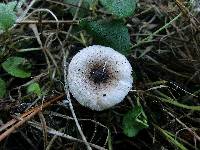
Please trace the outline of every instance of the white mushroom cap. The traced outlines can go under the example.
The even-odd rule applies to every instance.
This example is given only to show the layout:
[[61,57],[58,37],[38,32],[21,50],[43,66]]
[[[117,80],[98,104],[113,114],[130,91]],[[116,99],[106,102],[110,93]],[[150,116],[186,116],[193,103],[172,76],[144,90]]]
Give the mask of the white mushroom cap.
[[193,10],[197,12],[200,12],[200,1],[198,0],[193,0],[191,1],[193,8]]
[[68,78],[69,89],[72,94],[77,101],[84,106],[91,108],[89,109],[100,111],[111,107],[121,102],[125,97],[129,91],[132,87],[133,79],[131,75],[132,71],[132,68],[125,56],[116,51],[111,48],[98,45],[93,45],[83,49],[73,57],[69,65],[67,78]]

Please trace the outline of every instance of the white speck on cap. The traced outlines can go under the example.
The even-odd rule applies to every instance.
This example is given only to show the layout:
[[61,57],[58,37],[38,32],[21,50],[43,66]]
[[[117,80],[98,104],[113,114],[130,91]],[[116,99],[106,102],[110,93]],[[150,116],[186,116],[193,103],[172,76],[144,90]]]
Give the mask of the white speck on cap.
[[107,109],[121,102],[125,97],[128,93],[132,87],[133,79],[131,75],[132,71],[132,68],[125,56],[114,50],[112,48],[98,45],[93,45],[83,49],[73,57],[69,65],[67,78],[68,80],[69,89],[75,99],[82,105],[88,107],[93,110],[101,111],[102,110]]

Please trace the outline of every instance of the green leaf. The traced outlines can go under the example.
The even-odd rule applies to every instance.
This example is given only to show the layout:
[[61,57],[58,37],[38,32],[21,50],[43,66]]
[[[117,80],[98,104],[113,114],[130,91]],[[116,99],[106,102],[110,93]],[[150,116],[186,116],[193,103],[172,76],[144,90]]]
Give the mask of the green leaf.
[[27,93],[33,93],[37,95],[38,96],[42,95],[41,94],[41,90],[39,84],[35,82],[35,83],[30,84],[27,88]]
[[92,35],[96,43],[102,45],[111,47],[117,51],[125,55],[131,54],[130,53],[130,34],[129,36],[128,29],[118,20],[109,21],[107,20],[99,20],[95,21],[87,20],[83,20],[81,21],[80,22],[80,26],[87,31],[88,31],[88,33]]
[[129,137],[133,137],[137,135],[139,131],[143,129],[148,128],[147,119],[146,115],[145,115],[143,110],[141,106],[137,106],[132,110],[131,110],[126,114],[125,115],[123,118],[123,120],[122,125],[124,134],[125,134]]
[[22,78],[26,78],[31,76],[30,70],[29,72],[28,69],[30,69],[30,65],[26,59],[25,58],[17,57],[9,57],[6,61],[2,63],[2,65],[3,69],[11,75],[17,77]]
[[[92,5],[94,0],[83,0],[81,7],[79,10],[78,17],[82,18],[88,15],[89,13],[90,6]],[[74,16],[77,9],[78,4],[80,0],[64,0],[64,3],[69,4],[71,4],[72,5],[70,9],[69,10],[70,13]]]
[[117,16],[121,18],[127,17],[133,15],[136,7],[137,0],[100,0],[101,4],[105,7],[106,10]]
[[6,7],[9,9],[7,10],[14,11],[15,7],[17,6],[17,2],[15,1],[7,3]]
[[0,98],[1,98],[5,95],[6,91],[6,85],[5,81],[0,78]]
[[17,2],[11,2],[7,4],[1,3],[0,4],[0,30],[2,31],[6,31],[11,27],[12,27],[15,22],[16,18],[16,16],[14,10],[16,3]]

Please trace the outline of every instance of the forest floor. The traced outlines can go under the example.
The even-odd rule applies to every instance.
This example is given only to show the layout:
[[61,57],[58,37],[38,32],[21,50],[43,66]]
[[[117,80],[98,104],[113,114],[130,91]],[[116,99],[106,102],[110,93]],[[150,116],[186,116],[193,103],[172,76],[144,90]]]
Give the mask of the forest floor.
[[[23,78],[17,77],[9,74],[9,71],[0,65],[0,78],[6,82],[6,94],[0,98],[0,149],[5,150],[37,150],[44,149],[48,150],[77,149],[83,149],[90,148],[94,149],[133,150],[165,150],[169,149],[196,150],[200,149],[200,36],[200,14],[197,7],[191,4],[195,1],[173,0],[140,0],[137,4],[134,15],[122,19],[130,35],[131,49],[127,57],[133,68],[134,72],[133,76],[134,82],[133,88],[126,97],[124,101],[110,109],[102,111],[93,111],[80,105],[69,92],[65,91],[64,74],[64,61],[68,64],[73,56],[81,49],[90,45],[97,44],[91,35],[83,29],[79,27],[80,20],[93,18],[97,19],[116,19],[109,11],[105,10],[100,3],[96,3],[89,8],[79,2],[75,4],[69,4],[70,0],[28,0],[21,6],[23,11],[21,14],[17,14],[18,19],[15,25],[6,32],[0,34],[0,63],[5,62],[8,58],[15,57],[26,58],[23,65],[27,70],[25,74],[31,71],[31,76]],[[148,126],[138,132],[136,136],[130,137],[124,134],[122,124],[124,115],[138,104],[142,107]],[[77,129],[77,124],[80,125],[81,129]],[[87,138],[87,142],[84,141],[83,137]],[[72,103],[73,109],[69,107]],[[4,4],[9,2],[4,0]],[[83,135],[79,134],[82,130]],[[77,118],[74,118],[74,112]],[[20,21],[19,17],[23,17]]]

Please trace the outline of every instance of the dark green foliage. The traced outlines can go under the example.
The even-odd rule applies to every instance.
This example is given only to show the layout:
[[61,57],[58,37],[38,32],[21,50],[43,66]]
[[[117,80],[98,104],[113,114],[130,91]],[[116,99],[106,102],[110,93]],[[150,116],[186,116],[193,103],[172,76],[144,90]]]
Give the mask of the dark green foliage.
[[11,75],[17,77],[22,78],[26,78],[31,76],[31,72],[27,70],[30,68],[30,65],[25,58],[17,57],[9,57],[6,61],[2,63],[2,65],[3,69]]
[[1,98],[5,95],[6,91],[6,85],[5,81],[0,78],[0,98]]
[[117,51],[125,55],[131,54],[130,53],[130,37],[128,31],[128,29],[118,20],[114,20],[110,21],[106,20],[101,20],[93,21],[83,20],[80,22],[80,26],[87,31],[88,31],[88,33],[92,35],[96,43],[97,44],[98,44],[111,47]]
[[143,129],[148,128],[147,119],[146,115],[145,115],[143,110],[141,106],[135,106],[137,107],[133,107],[135,108],[131,110],[126,114],[125,115],[123,119],[123,125],[122,123],[123,129],[124,134],[125,134],[129,137],[133,137],[137,135],[139,131]]
[[121,18],[126,17],[133,15],[135,10],[137,1],[135,0],[100,0],[100,1],[102,4],[106,9],[107,10],[113,14]]
[[1,33],[3,31],[9,30],[8,29],[15,23],[16,17],[14,10],[14,8],[16,4],[16,2],[11,2],[7,4],[1,3],[0,4],[0,29]]
[[36,82],[35,82],[31,84],[27,87],[27,93],[33,93],[37,95],[38,96],[42,95],[41,94],[41,92],[40,85]]

